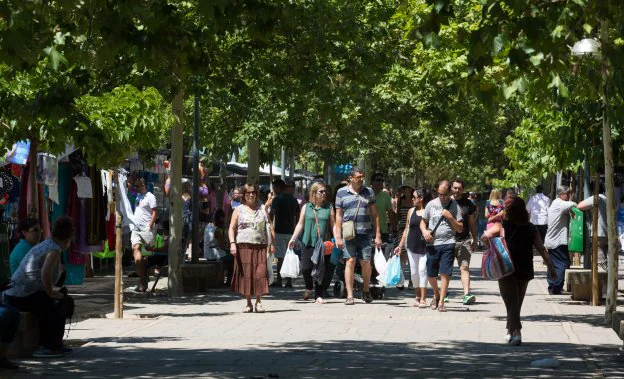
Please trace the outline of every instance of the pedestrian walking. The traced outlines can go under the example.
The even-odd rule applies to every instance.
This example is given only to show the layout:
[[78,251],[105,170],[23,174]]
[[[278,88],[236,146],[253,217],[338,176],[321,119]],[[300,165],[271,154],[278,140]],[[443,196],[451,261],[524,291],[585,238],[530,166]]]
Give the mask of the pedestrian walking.
[[460,272],[460,277],[463,289],[463,297],[462,301],[463,305],[469,305],[476,302],[476,297],[470,291],[470,264],[472,253],[476,252],[478,240],[476,217],[477,208],[471,200],[464,196],[464,182],[460,179],[455,179],[452,183],[453,200],[457,202],[461,212],[463,221],[463,227],[462,231],[456,233],[455,252],[455,256]]
[[148,267],[147,258],[142,255],[142,246],[149,247],[153,247],[155,242],[155,222],[157,218],[157,202],[155,196],[147,189],[144,178],[139,178],[134,181],[134,187],[138,193],[135,199],[134,218],[135,224],[130,237],[136,269],[139,277],[139,282],[135,289],[138,292],[146,292],[149,280],[147,271]]
[[426,205],[430,199],[430,195],[423,187],[413,191],[411,197],[414,206],[409,211],[407,215],[408,222],[407,222],[401,239],[398,245],[394,250],[394,255],[400,255],[403,248],[406,247],[410,266],[411,280],[415,289],[415,302],[414,306],[421,308],[427,308],[426,297],[427,269],[427,247],[420,228],[420,224],[424,214]]
[[[293,196],[294,190],[294,183],[285,183],[282,179],[278,179],[273,182],[273,187],[275,192],[275,196],[272,200],[270,207],[269,214],[270,219],[273,223],[275,235],[276,249],[275,257],[278,259],[277,270],[277,278],[271,286],[278,287],[282,287],[282,279],[280,272],[288,246],[299,217],[300,209],[297,199]],[[292,288],[292,282],[291,278],[286,278],[285,283],[285,288]]]
[[[446,312],[444,301],[452,274],[456,239],[455,234],[463,230],[463,221],[460,209],[456,201],[451,198],[451,186],[449,181],[445,180],[439,183],[437,189],[438,197],[427,204],[420,226],[423,235],[427,244],[427,273],[430,284],[434,292],[434,298],[431,304],[433,310],[437,309],[441,312]],[[441,275],[441,287],[438,287],[438,275]]]
[[489,200],[486,202],[485,213],[485,218],[487,219],[486,230],[490,228],[495,223],[500,223],[502,219],[503,206],[503,202],[501,198],[501,191],[497,189],[492,189]]
[[[400,241],[402,240],[405,229],[408,222],[408,211],[413,208],[413,203],[412,196],[414,189],[408,186],[401,186],[398,191],[400,194],[398,205],[398,211],[397,216],[398,220],[397,227],[397,233],[394,240],[394,249],[399,246]],[[404,244],[400,252],[401,268],[403,271],[408,261],[408,254]],[[402,282],[396,286],[397,289],[402,290],[404,289],[404,283]]]
[[547,221],[548,209],[550,206],[551,201],[549,197],[543,194],[543,186],[540,184],[535,187],[536,194],[531,197],[527,203],[527,210],[529,214],[531,223],[536,227],[543,242],[545,239],[547,228]]
[[[288,244],[289,248],[294,249],[296,240],[303,230],[303,236],[301,240],[303,247],[302,251],[301,266],[306,288],[303,296],[304,300],[308,300],[312,293],[312,289],[314,289],[314,296],[316,303],[324,304],[323,293],[324,290],[323,285],[326,281],[326,276],[331,274],[333,277],[333,271],[330,270],[330,261],[329,257],[322,256],[323,268],[317,267],[317,270],[321,269],[323,274],[313,279],[313,254],[319,238],[323,241],[329,241],[334,226],[335,218],[334,209],[328,200],[329,192],[328,188],[322,183],[314,183],[311,187],[309,193],[309,201],[304,206],[294,231],[291,239]],[[324,254],[324,247],[320,254]]]
[[[373,300],[369,288],[371,273],[372,240],[374,231],[375,247],[382,248],[381,233],[374,192],[371,188],[363,186],[365,175],[363,170],[354,166],[349,173],[349,185],[340,189],[336,196],[336,217],[335,238],[337,247],[343,251],[343,256],[346,261],[345,274],[345,284],[347,291],[346,305],[354,305],[353,290],[353,284],[356,259],[360,261],[363,279],[362,292],[362,300],[370,304]],[[373,231],[373,224],[376,229]]]
[[548,210],[548,220],[546,237],[544,245],[548,250],[551,256],[553,265],[555,269],[556,276],[549,272],[547,276],[549,294],[554,295],[558,295],[562,293],[564,282],[564,278],[565,270],[570,267],[570,262],[568,250],[570,211],[576,206],[575,202],[569,201],[570,195],[570,189],[566,186],[560,186],[557,191],[558,198],[555,199]]
[[259,189],[256,184],[246,184],[242,189],[243,202],[234,210],[229,230],[230,252],[235,257],[232,282],[232,291],[237,292],[245,297],[247,303],[243,310],[244,313],[250,313],[254,311],[252,304],[251,297],[256,296],[255,312],[262,314],[265,310],[260,297],[269,293],[267,273],[267,253],[274,254],[275,250],[274,237],[267,213],[263,207],[261,207],[258,199]]
[[382,240],[384,244],[388,241],[390,231],[396,232],[395,219],[396,215],[393,209],[391,196],[383,188],[385,179],[383,173],[376,173],[372,175],[371,187],[375,194],[375,201],[379,217]]
[[533,246],[538,251],[548,266],[548,272],[551,277],[556,278],[558,274],[552,263],[550,254],[543,244],[538,231],[534,225],[529,222],[529,217],[524,200],[518,197],[508,197],[504,202],[505,216],[503,222],[494,225],[483,234],[482,239],[487,248],[491,238],[500,236],[504,237],[512,260],[514,264],[514,272],[498,281],[500,293],[506,307],[507,317],[505,340],[512,345],[520,345],[522,341],[521,332],[522,326],[520,318],[523,301],[525,296],[529,281],[534,278],[533,257]]

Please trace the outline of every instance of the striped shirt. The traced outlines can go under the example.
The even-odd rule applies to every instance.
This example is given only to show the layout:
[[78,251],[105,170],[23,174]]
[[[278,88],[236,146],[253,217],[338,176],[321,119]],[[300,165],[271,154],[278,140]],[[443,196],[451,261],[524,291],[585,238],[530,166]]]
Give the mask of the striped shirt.
[[[350,186],[346,186],[339,189],[336,196],[336,208],[339,208],[343,210],[343,221],[355,221],[356,234],[371,234],[373,231],[369,206],[375,204],[375,195],[372,189],[364,186],[362,186],[357,194],[351,191]],[[359,205],[359,211],[358,208],[358,201]]]

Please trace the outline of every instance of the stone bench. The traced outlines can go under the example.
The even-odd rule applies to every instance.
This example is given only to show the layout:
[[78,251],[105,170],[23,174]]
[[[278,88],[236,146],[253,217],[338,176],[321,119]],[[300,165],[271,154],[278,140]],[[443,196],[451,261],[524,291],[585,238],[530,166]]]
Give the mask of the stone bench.
[[13,343],[8,352],[10,357],[19,357],[30,356],[33,350],[34,349],[39,346],[39,320],[33,313],[25,312],[20,312],[20,320],[18,329]]
[[624,311],[617,311],[613,313],[612,323],[612,327],[615,332],[616,332],[620,339],[624,340]]
[[[566,271],[565,276],[567,283],[569,283],[572,294],[572,299],[575,300],[589,301],[592,297],[592,289],[591,270],[587,269],[570,269]],[[599,298],[603,298],[603,294],[607,281],[607,272],[598,272],[599,292]]]

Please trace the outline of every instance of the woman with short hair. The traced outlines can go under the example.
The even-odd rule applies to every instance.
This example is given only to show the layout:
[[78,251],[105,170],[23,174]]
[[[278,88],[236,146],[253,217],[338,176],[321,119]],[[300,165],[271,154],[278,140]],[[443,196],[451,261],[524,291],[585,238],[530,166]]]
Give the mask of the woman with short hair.
[[10,271],[12,275],[15,272],[23,259],[33,246],[40,242],[41,236],[41,228],[37,219],[24,219],[17,224],[16,232],[20,238],[19,242],[14,247],[10,255]]
[[261,302],[261,296],[269,293],[267,270],[267,252],[273,255],[275,251],[274,236],[266,210],[260,204],[258,197],[260,188],[255,184],[246,184],[242,189],[242,203],[234,210],[229,229],[230,252],[234,257],[234,264],[232,284],[232,290],[246,297],[247,303],[243,312],[250,313],[254,311],[251,300],[251,296],[256,296],[255,312],[262,313],[266,311]]

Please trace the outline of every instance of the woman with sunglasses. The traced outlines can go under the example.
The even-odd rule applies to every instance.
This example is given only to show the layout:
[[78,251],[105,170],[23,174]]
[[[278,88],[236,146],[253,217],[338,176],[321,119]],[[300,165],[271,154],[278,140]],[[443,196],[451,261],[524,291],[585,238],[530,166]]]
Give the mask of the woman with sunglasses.
[[274,254],[275,248],[273,231],[264,207],[260,205],[258,198],[259,190],[256,184],[246,184],[242,189],[243,202],[234,210],[229,229],[230,251],[234,258],[234,265],[232,279],[232,290],[246,297],[247,303],[243,311],[245,313],[250,313],[254,311],[251,300],[251,296],[256,296],[255,312],[262,313],[266,311],[261,302],[261,296],[269,293],[267,270],[267,247],[270,254]]
[[427,258],[427,248],[420,229],[420,225],[426,204],[430,200],[431,196],[425,189],[420,188],[413,191],[411,198],[414,206],[407,213],[407,221],[400,242],[393,252],[397,255],[400,255],[402,250],[406,247],[410,266],[411,280],[415,289],[415,293],[416,301],[414,306],[421,308],[427,308],[426,297],[427,270],[426,266]]
[[[313,265],[311,259],[316,245],[319,238],[323,241],[329,240],[329,235],[333,229],[335,218],[334,210],[328,200],[328,189],[323,183],[315,183],[310,187],[309,198],[309,202],[304,205],[304,211],[300,213],[299,221],[295,228],[293,235],[288,245],[292,250],[295,246],[295,242],[303,229],[302,245],[303,243],[302,258],[302,271],[306,288],[303,296],[304,300],[309,300],[314,286],[314,293],[316,303],[322,304],[326,303],[323,299],[324,283],[329,283],[334,272],[330,270],[330,261],[329,256],[325,257],[324,262],[324,275],[321,281],[314,281],[312,275]],[[331,274],[330,279],[326,277]]]
[[40,242],[41,236],[41,228],[37,219],[26,219],[21,221],[20,221],[16,229],[16,233],[20,236],[20,239],[13,249],[10,255],[10,271],[12,275],[15,272],[23,259],[33,246]]

